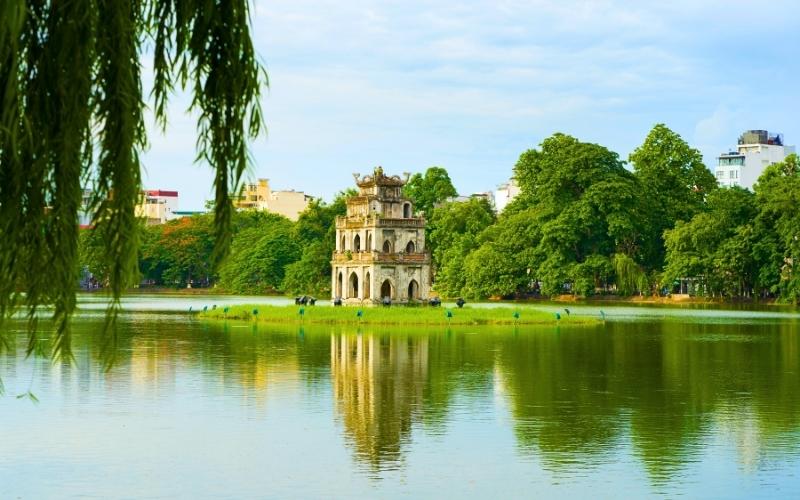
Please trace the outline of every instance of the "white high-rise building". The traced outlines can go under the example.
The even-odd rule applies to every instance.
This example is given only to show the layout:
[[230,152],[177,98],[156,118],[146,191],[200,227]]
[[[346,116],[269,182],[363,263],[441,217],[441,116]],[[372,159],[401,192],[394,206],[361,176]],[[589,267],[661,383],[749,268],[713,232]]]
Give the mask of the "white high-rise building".
[[519,195],[520,189],[515,179],[511,178],[509,182],[499,185],[494,196],[494,202],[497,213],[501,213],[508,204]]
[[718,158],[715,174],[718,184],[723,187],[742,186],[740,187],[751,189],[767,166],[783,161],[787,156],[795,152],[795,146],[784,146],[782,134],[770,134],[765,130],[750,130],[745,132],[739,137],[737,151],[721,154]]

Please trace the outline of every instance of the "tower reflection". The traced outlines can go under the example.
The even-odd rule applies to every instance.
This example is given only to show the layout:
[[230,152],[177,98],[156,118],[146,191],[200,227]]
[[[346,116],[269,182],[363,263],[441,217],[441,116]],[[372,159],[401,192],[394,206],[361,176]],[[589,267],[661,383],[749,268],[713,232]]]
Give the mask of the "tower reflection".
[[331,339],[331,369],[334,401],[340,419],[357,458],[375,470],[395,467],[402,458],[402,448],[408,441],[413,422],[419,419],[424,397],[424,386],[428,377],[428,338],[399,335],[388,336],[349,334],[332,334]]

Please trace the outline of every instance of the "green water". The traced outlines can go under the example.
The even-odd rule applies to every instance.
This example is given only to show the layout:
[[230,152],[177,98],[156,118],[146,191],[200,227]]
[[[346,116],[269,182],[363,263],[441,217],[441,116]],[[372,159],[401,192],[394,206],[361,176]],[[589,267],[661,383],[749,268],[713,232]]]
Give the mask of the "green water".
[[[12,350],[0,356],[5,395],[0,398],[0,498],[126,497],[244,498],[397,497],[640,497],[653,495],[703,497],[795,497],[800,496],[800,315],[791,312],[603,307],[608,321],[595,327],[477,327],[428,330],[207,324],[183,312],[209,299],[131,298],[120,326],[119,360],[110,372],[103,372],[98,358],[102,313],[96,299],[83,299],[84,312],[76,320],[75,363],[71,366],[25,357],[24,324],[11,321],[6,327]],[[599,309],[574,306],[571,314],[598,315]],[[31,391],[40,402],[16,397]]]

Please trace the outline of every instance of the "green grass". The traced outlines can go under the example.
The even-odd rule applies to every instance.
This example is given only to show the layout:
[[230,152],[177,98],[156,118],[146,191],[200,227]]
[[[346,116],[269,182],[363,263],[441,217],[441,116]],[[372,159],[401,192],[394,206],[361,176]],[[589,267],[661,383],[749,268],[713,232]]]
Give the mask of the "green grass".
[[[211,320],[238,320],[265,323],[350,324],[393,325],[490,325],[537,324],[544,325],[567,324],[597,324],[599,319],[588,317],[574,317],[562,314],[559,320],[554,313],[525,308],[519,309],[508,307],[478,308],[464,307],[464,309],[439,307],[410,307],[394,306],[389,308],[377,307],[353,307],[301,306],[242,305],[238,306],[221,307],[211,310],[199,312],[198,317]],[[357,311],[361,311],[360,318]],[[452,315],[448,319],[448,312]]]

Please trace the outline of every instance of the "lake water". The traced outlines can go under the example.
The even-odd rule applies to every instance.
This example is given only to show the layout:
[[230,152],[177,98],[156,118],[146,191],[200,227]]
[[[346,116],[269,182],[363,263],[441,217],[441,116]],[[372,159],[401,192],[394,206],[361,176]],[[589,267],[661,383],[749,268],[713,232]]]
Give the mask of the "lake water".
[[[105,373],[99,358],[104,303],[95,296],[83,296],[83,312],[75,318],[74,365],[54,364],[47,359],[25,358],[26,338],[22,321],[5,324],[11,350],[0,356],[0,375],[6,392],[0,399],[0,498],[227,498],[413,497],[436,498],[581,497],[800,497],[800,314],[783,309],[729,310],[602,306],[607,322],[590,327],[355,328],[206,323],[186,313],[213,304],[266,301],[262,298],[134,297],[125,300],[128,310],[120,319],[119,360]],[[600,307],[568,306],[573,314],[599,315]],[[544,305],[553,312],[565,306]]]

